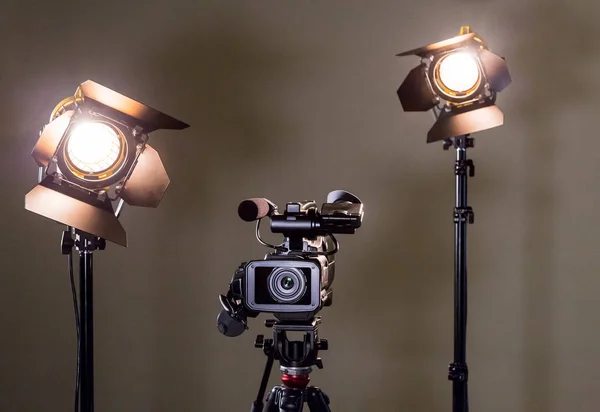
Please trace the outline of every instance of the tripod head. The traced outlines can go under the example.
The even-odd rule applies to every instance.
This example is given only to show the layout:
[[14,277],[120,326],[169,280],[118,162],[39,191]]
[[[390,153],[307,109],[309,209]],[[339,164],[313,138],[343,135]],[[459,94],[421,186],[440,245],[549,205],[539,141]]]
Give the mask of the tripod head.
[[[265,326],[273,328],[273,339],[264,339],[264,335],[258,335],[255,343],[255,347],[262,348],[267,356],[271,356],[280,363],[282,371],[286,370],[296,372],[301,372],[306,371],[306,375],[312,370],[311,367],[316,365],[319,370],[323,368],[322,360],[318,356],[319,350],[328,350],[328,343],[326,339],[320,339],[318,335],[318,329],[322,318],[316,317],[307,322],[283,322],[271,319],[265,321]],[[290,340],[287,335],[287,332],[304,332],[303,340]]]
[[[310,379],[309,375],[312,370],[312,365],[322,369],[323,365],[318,355],[319,350],[328,350],[328,340],[318,338],[318,327],[321,321],[320,317],[316,317],[307,322],[287,322],[272,320],[267,320],[264,325],[273,329],[273,339],[264,339],[264,335],[258,335],[254,347],[262,348],[267,357],[267,361],[257,396],[251,408],[251,412],[288,410],[293,411],[301,411],[303,402],[307,402],[311,412],[330,412],[329,406],[329,398],[316,387],[308,386]],[[267,406],[263,410],[263,400],[274,360],[279,360],[282,385],[276,386],[267,398]],[[304,332],[303,340],[290,340],[286,332]]]

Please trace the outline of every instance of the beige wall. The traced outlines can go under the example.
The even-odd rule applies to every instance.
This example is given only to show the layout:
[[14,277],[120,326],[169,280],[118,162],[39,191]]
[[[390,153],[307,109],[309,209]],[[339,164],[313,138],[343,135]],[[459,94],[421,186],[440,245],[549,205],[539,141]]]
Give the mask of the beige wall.
[[331,395],[333,411],[449,411],[451,398],[446,366],[452,357],[452,258],[453,154],[424,142],[431,115],[403,113],[394,92],[417,59],[393,57],[395,53],[455,35],[460,25],[471,24],[498,54],[506,56],[514,80],[497,101],[507,117],[504,127],[478,134],[472,154],[478,173],[470,182],[470,198],[477,220],[469,229],[469,293],[468,360],[471,373],[470,394],[472,410],[525,412],[596,411],[600,394],[600,333],[597,328],[600,263],[597,258],[600,141],[597,137],[600,57],[598,7],[594,2],[549,0],[443,1],[203,2],[175,0],[168,2],[109,2],[72,6],[43,2],[38,6],[4,2],[0,19],[0,84],[3,192],[0,249],[3,282],[0,292],[0,411],[66,411],[71,407],[75,343],[66,263],[59,252],[60,226],[23,211],[23,196],[36,181],[35,164],[28,154],[54,103],[73,92],[78,82],[91,78],[191,123],[192,128],[183,132],[156,132],[150,143],[159,150],[173,182],[159,210],[127,209],[121,218],[129,233],[130,248],[112,246],[96,254],[96,403],[98,411],[247,411],[260,381],[265,356],[252,346],[256,334],[268,332],[257,319],[240,339],[225,339],[213,326],[219,307],[216,295],[225,291],[232,272],[240,261],[261,257],[265,251],[254,240],[253,227],[236,218],[237,202],[249,196],[265,196],[279,204],[308,197],[322,202],[330,189],[345,188],[365,201],[364,227],[354,236],[340,236],[334,306],[324,309],[322,335],[330,341],[330,350],[322,355],[326,369],[313,373],[313,382]]

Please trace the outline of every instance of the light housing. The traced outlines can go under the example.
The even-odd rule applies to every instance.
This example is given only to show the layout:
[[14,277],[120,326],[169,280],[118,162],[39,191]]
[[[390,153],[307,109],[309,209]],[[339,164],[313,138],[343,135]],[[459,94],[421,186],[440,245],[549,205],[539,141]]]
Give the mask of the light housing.
[[439,109],[438,119],[428,133],[427,139],[428,143],[477,132],[502,125],[504,120],[503,114],[495,104],[496,95],[510,84],[511,78],[504,58],[492,53],[482,39],[467,26],[462,26],[458,36],[399,54],[397,56],[415,55],[421,57],[421,64],[411,70],[399,88],[397,93],[404,111],[426,111]]
[[38,185],[25,196],[25,209],[79,230],[123,246],[127,245],[126,232],[118,220],[121,204],[115,209],[112,202],[124,202],[132,206],[157,207],[161,200],[170,182],[169,178],[158,154],[147,142],[149,133],[161,129],[186,129],[189,125],[92,81],[89,80],[79,85],[74,95],[63,100],[55,107],[32,152],[32,156],[40,168],[40,180]]

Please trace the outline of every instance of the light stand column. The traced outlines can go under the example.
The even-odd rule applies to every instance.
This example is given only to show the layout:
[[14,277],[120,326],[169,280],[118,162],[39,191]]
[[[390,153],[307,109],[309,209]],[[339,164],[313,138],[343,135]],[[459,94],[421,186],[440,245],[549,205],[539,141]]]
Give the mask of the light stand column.
[[474,146],[474,139],[464,134],[444,143],[444,150],[453,145],[456,150],[455,173],[456,184],[454,218],[454,273],[455,277],[454,286],[454,359],[449,368],[448,378],[453,381],[453,412],[468,412],[468,369],[466,361],[467,311],[467,224],[474,223],[474,214],[472,208],[467,203],[467,180],[469,176],[474,176],[474,165],[471,159],[467,159],[467,148]]
[[75,240],[72,239],[70,231],[64,232],[62,239],[62,254],[70,254],[74,245],[79,254],[79,341],[78,352],[79,362],[78,385],[80,392],[80,412],[94,412],[94,370],[93,329],[93,251],[98,250],[104,250],[107,242],[103,239],[75,229]]

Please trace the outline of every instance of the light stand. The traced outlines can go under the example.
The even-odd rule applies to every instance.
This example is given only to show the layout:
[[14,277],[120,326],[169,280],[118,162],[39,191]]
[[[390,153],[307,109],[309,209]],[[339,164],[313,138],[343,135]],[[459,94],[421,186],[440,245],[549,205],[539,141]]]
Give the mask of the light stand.
[[105,250],[106,240],[75,229],[75,239],[73,239],[71,230],[67,230],[62,234],[61,248],[64,255],[71,254],[74,245],[79,254],[79,317],[80,321],[79,326],[78,361],[77,386],[80,390],[79,406],[81,412],[94,412],[94,371],[93,330],[93,251],[98,250]]
[[485,42],[468,26],[462,26],[458,36],[401,53],[396,56],[416,55],[421,58],[420,64],[409,72],[397,91],[403,110],[409,112],[423,112],[432,110],[436,120],[427,135],[427,143],[444,141],[443,149],[456,148],[455,174],[456,183],[454,217],[454,360],[449,366],[448,378],[453,382],[453,412],[468,412],[468,369],[466,361],[467,301],[467,225],[474,222],[473,210],[467,203],[467,178],[475,175],[473,161],[467,158],[467,149],[474,146],[474,139],[468,136],[474,133],[500,126],[504,123],[504,114],[495,104],[497,95],[512,82],[505,59],[491,52]]
[[[39,167],[38,184],[25,195],[25,209],[67,226],[68,230],[63,232],[61,245],[62,253],[69,256],[69,267],[77,329],[77,368],[74,410],[84,412],[94,412],[93,251],[105,249],[106,240],[127,247],[127,235],[118,218],[125,202],[131,206],[157,208],[171,182],[158,153],[148,143],[150,133],[160,129],[183,130],[189,125],[95,82],[88,80],[80,84],[73,95],[61,100],[52,111],[49,122],[43,128],[31,154]],[[79,255],[79,306],[74,285],[72,248],[77,248]]]
[[467,149],[474,146],[474,139],[464,135],[445,140],[443,148],[447,151],[452,145],[456,150],[456,158],[454,171],[456,183],[454,217],[454,273],[455,277],[454,286],[454,359],[449,368],[448,379],[453,381],[453,412],[468,412],[468,369],[466,361],[467,302],[467,224],[474,223],[474,213],[467,201],[467,179],[474,176],[475,171],[473,161],[467,158]]

